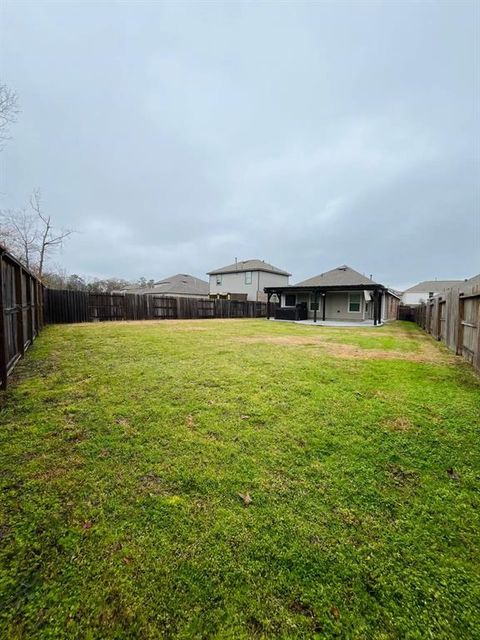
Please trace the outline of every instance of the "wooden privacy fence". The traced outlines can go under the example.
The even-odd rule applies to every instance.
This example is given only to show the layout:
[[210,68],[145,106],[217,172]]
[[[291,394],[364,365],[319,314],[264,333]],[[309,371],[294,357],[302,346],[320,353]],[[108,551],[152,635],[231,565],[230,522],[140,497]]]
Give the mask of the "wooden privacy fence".
[[45,320],[47,324],[90,322],[99,321],[175,319],[238,318],[253,318],[266,317],[267,305],[263,302],[171,297],[148,294],[95,294],[86,292],[45,289]]
[[451,289],[431,299],[416,309],[415,314],[415,320],[421,327],[435,338],[444,342],[449,349],[461,356],[471,364],[477,372],[480,372],[480,285],[463,290],[459,289]]
[[19,359],[35,338],[43,325],[43,288],[40,281],[0,245],[0,388],[6,389],[8,376]]

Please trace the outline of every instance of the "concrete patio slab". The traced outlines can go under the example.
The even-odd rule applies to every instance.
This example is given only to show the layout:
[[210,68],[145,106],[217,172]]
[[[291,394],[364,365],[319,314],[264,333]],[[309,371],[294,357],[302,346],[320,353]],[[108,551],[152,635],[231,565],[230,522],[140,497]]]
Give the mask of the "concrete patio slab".
[[322,326],[331,327],[369,327],[373,328],[383,326],[383,322],[374,326],[373,320],[353,321],[318,320],[315,323],[312,319],[304,320],[277,320],[274,318],[270,318],[268,319],[273,320],[276,322],[289,322],[302,325]]

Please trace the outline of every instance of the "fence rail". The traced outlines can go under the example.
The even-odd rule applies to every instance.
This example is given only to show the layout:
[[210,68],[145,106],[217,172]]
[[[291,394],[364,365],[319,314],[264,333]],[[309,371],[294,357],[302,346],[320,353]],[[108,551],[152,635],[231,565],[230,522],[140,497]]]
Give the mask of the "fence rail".
[[263,302],[171,297],[148,294],[96,294],[85,292],[45,289],[45,320],[47,324],[107,321],[178,319],[236,318],[252,318],[267,317],[267,304]]
[[463,290],[455,289],[448,290],[444,293],[429,300],[415,310],[415,321],[436,339],[444,342],[449,349],[461,356],[471,364],[477,372],[480,372],[480,285]]
[[38,334],[43,324],[43,288],[41,282],[28,270],[0,245],[0,388],[6,389],[8,376],[17,362]]

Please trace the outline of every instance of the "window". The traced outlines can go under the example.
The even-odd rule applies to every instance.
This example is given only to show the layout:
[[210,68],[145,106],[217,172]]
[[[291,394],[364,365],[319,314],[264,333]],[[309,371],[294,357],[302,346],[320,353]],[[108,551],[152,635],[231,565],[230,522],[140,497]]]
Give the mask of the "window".
[[290,307],[294,307],[296,304],[296,295],[294,294],[286,294],[285,297],[285,306]]
[[246,271],[245,274],[245,284],[248,285],[252,284],[252,272],[250,271]]
[[222,274],[217,274],[216,277],[216,284],[217,286],[222,284]]
[[350,293],[349,296],[349,309],[348,307],[349,312],[360,312],[361,310],[361,294],[359,293]]

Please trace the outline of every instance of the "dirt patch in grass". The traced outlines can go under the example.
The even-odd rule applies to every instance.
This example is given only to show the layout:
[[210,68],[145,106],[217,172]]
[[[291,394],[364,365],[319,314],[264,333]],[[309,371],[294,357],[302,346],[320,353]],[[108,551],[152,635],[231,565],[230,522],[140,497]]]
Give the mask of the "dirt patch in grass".
[[364,349],[351,345],[332,343],[322,345],[328,355],[334,357],[351,359],[372,360],[404,360],[414,362],[437,363],[444,364],[453,359],[431,345],[423,344],[418,352],[407,352],[395,350],[373,349]]
[[237,339],[236,341],[250,344],[255,343],[277,344],[282,345],[320,345],[324,344],[323,338],[318,338],[302,336],[286,335],[262,335],[264,336],[242,337]]
[[139,478],[138,487],[138,491],[140,494],[155,495],[166,497],[171,497],[177,495],[175,487],[163,477],[153,472],[150,472]]
[[397,417],[397,418],[389,420],[385,423],[388,428],[393,431],[406,431],[410,430],[413,426],[411,420],[405,417]]
[[260,343],[290,346],[308,346],[319,347],[326,355],[339,358],[369,360],[403,360],[415,362],[435,363],[444,364],[454,361],[454,356],[443,352],[434,344],[427,342],[422,343],[418,351],[408,352],[391,349],[380,349],[370,348],[366,349],[355,345],[324,341],[322,337],[282,335],[278,336],[268,336],[242,337],[238,341],[250,344],[255,343]]
[[304,616],[310,619],[313,626],[315,632],[321,632],[322,628],[311,605],[305,603],[299,600],[295,600],[290,606],[290,610],[296,615]]
[[407,470],[397,466],[393,466],[389,468],[388,473],[393,483],[397,488],[406,487],[413,487],[419,483],[419,478],[417,473],[413,471]]
[[63,460],[63,464],[49,465],[47,458],[42,462],[46,467],[33,473],[31,477],[35,480],[39,480],[47,482],[61,479],[84,466],[85,462],[83,457],[71,455]]

